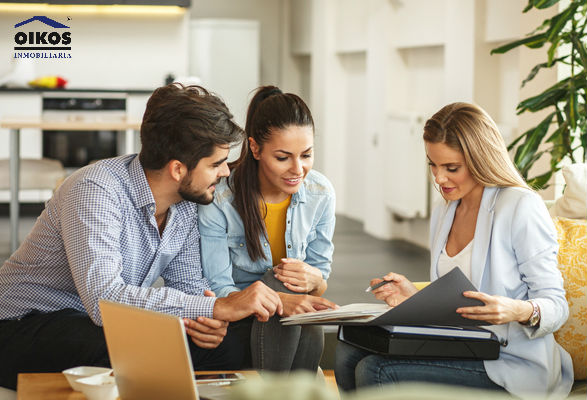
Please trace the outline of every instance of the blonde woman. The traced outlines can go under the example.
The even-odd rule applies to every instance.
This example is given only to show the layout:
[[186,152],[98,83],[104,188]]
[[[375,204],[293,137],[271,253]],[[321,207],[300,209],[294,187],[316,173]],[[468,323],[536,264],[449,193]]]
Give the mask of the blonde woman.
[[[458,265],[480,292],[463,292],[464,296],[482,301],[484,306],[462,307],[455,311],[466,318],[485,321],[504,345],[497,360],[487,361],[443,360],[399,360],[362,351],[340,343],[337,352],[336,378],[346,390],[361,386],[408,381],[424,381],[507,391],[521,398],[532,394],[561,397],[569,393],[574,378],[570,356],[554,339],[553,334],[568,318],[568,307],[556,258],[558,249],[555,229],[541,198],[526,185],[509,158],[505,144],[493,120],[478,106],[465,103],[454,103],[444,107],[426,122],[423,137],[432,174],[445,201],[434,209],[430,225],[431,280],[435,280]],[[417,291],[413,284],[402,275],[390,273],[383,278],[391,282],[373,292],[375,297],[396,306]],[[379,283],[381,279],[373,279],[370,284]]]

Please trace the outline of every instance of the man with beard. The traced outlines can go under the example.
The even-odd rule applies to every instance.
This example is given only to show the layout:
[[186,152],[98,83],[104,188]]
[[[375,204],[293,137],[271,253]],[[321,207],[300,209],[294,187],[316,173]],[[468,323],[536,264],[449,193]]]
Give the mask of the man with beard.
[[[141,127],[141,153],[103,160],[78,170],[57,189],[24,242],[0,269],[0,386],[15,388],[18,372],[54,372],[81,365],[109,366],[98,301],[105,299],[182,317],[188,334],[192,359],[196,369],[239,369],[247,356],[248,340],[242,338],[238,323],[228,326],[228,321],[238,321],[251,314],[264,321],[277,312],[282,313],[282,305],[276,293],[262,284],[225,298],[215,298],[201,268],[196,203],[205,204],[212,203],[216,182],[229,175],[227,160],[230,145],[242,139],[242,131],[232,120],[232,116],[222,100],[200,87],[171,84],[156,90],[148,101]],[[164,280],[164,287],[151,287],[159,276]]]

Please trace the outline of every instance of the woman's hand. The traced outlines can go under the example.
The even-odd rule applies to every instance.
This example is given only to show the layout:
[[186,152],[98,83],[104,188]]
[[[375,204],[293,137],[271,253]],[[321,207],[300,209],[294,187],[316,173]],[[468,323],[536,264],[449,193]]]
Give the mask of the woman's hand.
[[312,293],[326,284],[319,269],[311,266],[300,260],[291,258],[283,258],[279,264],[273,268],[275,278],[281,281],[288,290],[299,293]]
[[391,272],[384,276],[384,279],[374,279],[369,282],[371,287],[384,280],[390,282],[372,291],[377,299],[384,301],[390,306],[395,307],[414,294],[419,290],[405,276]]
[[461,307],[456,310],[462,317],[474,320],[482,320],[494,325],[501,324],[505,324],[513,321],[522,322],[528,321],[533,311],[533,307],[529,302],[521,300],[517,300],[502,296],[490,295],[481,292],[467,291],[462,294],[469,298],[477,299],[483,302],[484,306]]
[[324,298],[310,295],[296,294],[290,294],[281,292],[277,292],[283,304],[283,317],[287,317],[292,315],[323,310],[330,309],[335,309],[339,307],[336,304]]

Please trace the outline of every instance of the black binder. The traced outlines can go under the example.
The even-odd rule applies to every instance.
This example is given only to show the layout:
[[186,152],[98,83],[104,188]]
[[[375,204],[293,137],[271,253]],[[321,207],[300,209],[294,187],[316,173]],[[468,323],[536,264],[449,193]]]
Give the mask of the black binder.
[[499,358],[500,344],[497,338],[492,332],[488,338],[474,338],[458,336],[440,336],[421,334],[395,333],[378,326],[363,326],[345,325],[339,327],[338,340],[364,350],[399,358],[424,359],[450,359],[473,360],[491,360]]
[[464,318],[455,311],[458,307],[481,306],[485,304],[479,300],[465,297],[461,294],[465,291],[477,291],[475,287],[459,268],[455,267],[448,273],[428,285],[397,306],[375,316],[360,314],[348,315],[343,318],[331,316],[338,310],[324,310],[310,313],[298,314],[280,319],[285,325],[304,324],[331,325],[360,325],[364,326],[371,325],[375,326],[388,325],[428,325],[473,327],[474,326],[491,325],[484,321]]

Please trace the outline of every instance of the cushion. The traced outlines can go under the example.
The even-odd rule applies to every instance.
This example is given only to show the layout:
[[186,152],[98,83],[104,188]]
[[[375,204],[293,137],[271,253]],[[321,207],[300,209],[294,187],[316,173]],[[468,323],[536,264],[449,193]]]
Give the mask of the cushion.
[[583,219],[587,218],[587,164],[583,163],[578,163],[563,167],[562,171],[566,185],[562,197],[556,200],[554,204],[550,207],[549,212],[552,217],[559,216],[569,218],[579,218]]
[[569,317],[566,323],[554,334],[556,341],[572,356],[575,379],[587,379],[587,220],[575,220],[556,216],[553,220],[558,233],[559,250],[558,259],[559,267],[564,279],[564,286],[569,307]]

